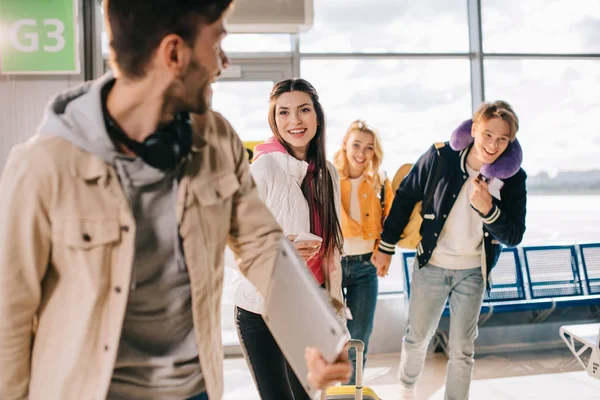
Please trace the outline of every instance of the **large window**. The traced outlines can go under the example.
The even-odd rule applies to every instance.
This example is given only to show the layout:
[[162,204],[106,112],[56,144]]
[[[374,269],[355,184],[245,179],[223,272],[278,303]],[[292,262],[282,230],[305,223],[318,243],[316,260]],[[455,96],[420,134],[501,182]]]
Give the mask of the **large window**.
[[[433,142],[448,140],[453,129],[462,121],[471,115],[471,102],[467,0],[422,0],[417,2],[409,0],[315,0],[315,24],[308,33],[300,35],[300,75],[311,82],[318,91],[327,116],[328,136],[327,144],[329,160],[339,148],[347,128],[354,119],[362,119],[379,131],[385,150],[383,168],[391,178],[403,163],[413,163]],[[380,280],[380,293],[403,291],[403,276],[400,256],[395,256],[389,277]]]
[[523,168],[528,172],[528,205],[524,245],[571,244],[585,242],[597,242],[600,237],[600,219],[596,210],[599,203],[600,163],[600,137],[597,123],[600,110],[600,60],[550,59],[487,59],[485,65],[486,96],[488,100],[503,99],[512,104],[520,119],[519,140],[524,150]]
[[217,111],[225,115],[243,141],[263,141],[272,135],[268,122],[267,115],[269,95],[273,85],[272,81],[234,81],[230,82],[216,82],[213,86],[214,95],[213,98],[213,108]]
[[345,53],[436,52],[468,52],[468,29],[466,13],[467,0],[459,0],[315,0],[315,20],[313,28],[306,34],[301,36],[301,51],[312,53]]
[[229,34],[224,40],[222,44],[223,49],[227,52],[291,52],[291,45],[290,36],[286,34]]
[[484,51],[488,52],[515,53],[596,53],[600,52],[600,1],[596,0],[525,0],[482,0],[483,39]]
[[485,63],[486,96],[488,100],[504,99],[513,105],[520,119],[519,140],[526,152],[524,166],[530,175],[544,171],[553,175],[562,170],[576,170],[600,168],[600,139],[598,127],[598,119],[600,112],[600,60],[503,60],[489,59]]
[[448,140],[453,129],[462,121],[471,116],[468,60],[455,60],[359,59],[337,60],[304,60],[301,65],[302,76],[311,82],[319,93],[328,121],[328,139],[327,143],[329,159],[340,148],[343,137],[349,124],[356,119],[364,120],[378,130],[385,148],[383,167],[391,178],[403,163],[413,163],[434,142]]

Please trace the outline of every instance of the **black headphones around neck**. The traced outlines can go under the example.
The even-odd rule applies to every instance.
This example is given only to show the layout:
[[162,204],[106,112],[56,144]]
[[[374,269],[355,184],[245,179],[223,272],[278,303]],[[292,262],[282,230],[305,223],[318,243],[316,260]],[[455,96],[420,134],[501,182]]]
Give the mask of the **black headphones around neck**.
[[147,137],[143,142],[139,142],[132,139],[126,134],[108,112],[106,104],[106,99],[110,90],[113,85],[105,85],[103,96],[103,104],[104,118],[109,135],[126,146],[143,160],[147,164],[157,169],[166,170],[175,168],[190,152],[192,144],[193,131],[190,118],[189,113],[180,113],[176,114],[174,120],[169,123]]

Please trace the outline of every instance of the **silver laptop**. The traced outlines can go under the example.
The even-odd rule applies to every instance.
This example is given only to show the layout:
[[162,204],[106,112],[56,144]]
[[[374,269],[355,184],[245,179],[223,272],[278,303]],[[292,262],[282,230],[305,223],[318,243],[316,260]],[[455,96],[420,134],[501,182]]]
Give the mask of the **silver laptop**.
[[281,242],[279,254],[265,301],[264,319],[271,332],[291,367],[309,395],[313,397],[316,391],[308,385],[307,374],[307,369],[304,356],[306,346],[316,347],[327,361],[332,362],[337,359],[350,337],[348,331],[336,314],[324,289],[318,285],[305,263],[297,254],[294,247],[287,239],[283,238]]

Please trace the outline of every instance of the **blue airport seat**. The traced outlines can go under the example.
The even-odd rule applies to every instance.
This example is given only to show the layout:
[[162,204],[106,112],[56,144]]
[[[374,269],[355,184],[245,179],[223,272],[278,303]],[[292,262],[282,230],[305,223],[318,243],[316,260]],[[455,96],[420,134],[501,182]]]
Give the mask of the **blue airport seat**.
[[[490,307],[487,303],[493,302],[518,301],[525,300],[525,291],[523,285],[521,266],[516,248],[504,248],[498,261],[491,275],[492,288],[490,292],[486,290],[484,296],[484,302],[482,308],[482,313],[488,312]],[[403,252],[404,269],[407,287],[405,287],[407,293],[410,297],[410,283],[412,280],[412,271],[416,254],[415,252]],[[443,315],[445,316],[449,315],[449,309],[447,305]]]
[[[492,271],[491,278],[493,285],[492,289],[490,293],[486,291],[483,302],[494,301],[525,300],[525,291],[523,285],[521,266],[516,248],[504,248],[497,263]],[[405,287],[406,291],[410,296],[410,282],[412,282],[412,275],[416,254],[415,252],[402,252],[405,277]]]
[[550,308],[553,304],[550,300],[527,302],[522,271],[517,248],[503,248],[502,252],[496,265],[492,271],[491,276],[491,290],[485,292],[481,314],[495,313],[505,313],[544,309]]
[[529,311],[540,311],[549,309],[556,306],[555,301],[550,298],[544,298],[540,299],[536,299],[515,301],[508,301],[492,302],[488,303],[488,307],[492,310],[494,314],[505,313]]
[[[538,309],[545,309],[551,307],[552,303],[549,301],[542,301],[531,303],[527,302],[521,268],[517,248],[503,248],[497,263],[491,273],[490,281],[491,285],[491,289],[484,292],[484,297],[481,310],[481,314],[493,314],[505,312],[514,312]],[[449,315],[449,310],[445,309],[443,316]]]
[[529,287],[531,299],[552,298],[558,298],[583,295],[583,290],[580,278],[575,248],[575,246],[571,245],[569,246],[547,246],[525,247],[523,249],[527,273],[529,281]]
[[600,294],[600,243],[595,243],[591,244],[584,244],[580,245],[582,260],[587,288],[590,295]]
[[[546,246],[524,247],[525,267],[529,282],[530,299],[527,299],[521,265],[516,248],[504,248],[498,261],[491,274],[491,290],[485,292],[481,312],[489,317],[493,314],[528,311],[541,311],[547,317],[554,309],[575,306],[588,306],[600,304],[600,243],[581,246],[582,257],[585,261],[585,273],[590,295],[584,295],[576,254],[575,246]],[[404,252],[403,257],[405,276],[405,293],[410,297],[410,286],[416,252]],[[441,316],[450,316],[448,303]]]
[[[490,278],[491,290],[485,292],[480,314],[479,325],[484,325],[494,314],[517,312],[533,312],[533,317],[529,323],[539,323],[547,319],[556,309],[565,307],[600,306],[600,243],[580,245],[585,277],[589,295],[584,294],[575,246],[547,246],[523,247],[526,273],[529,280],[529,289],[527,291],[517,248],[504,248]],[[406,293],[409,298],[412,272],[416,256],[415,252],[405,252],[403,256]],[[439,328],[435,332],[436,351],[448,352],[448,332]],[[442,316],[447,317],[451,314],[447,303]]]
[[484,297],[484,302],[518,301],[526,299],[523,283],[523,279],[521,269],[521,264],[519,260],[518,253],[516,248],[504,248],[494,269],[492,270],[490,280],[492,286],[490,292],[486,291]]

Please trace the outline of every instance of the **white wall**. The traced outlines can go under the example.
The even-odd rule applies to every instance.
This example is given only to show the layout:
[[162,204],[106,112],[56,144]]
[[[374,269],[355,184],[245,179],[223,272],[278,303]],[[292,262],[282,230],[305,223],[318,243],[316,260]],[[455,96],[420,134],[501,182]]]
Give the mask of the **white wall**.
[[11,148],[16,144],[25,141],[34,134],[42,118],[44,108],[47,102],[55,93],[76,85],[84,81],[80,75],[68,76],[6,76],[0,75],[0,170],[3,168]]

